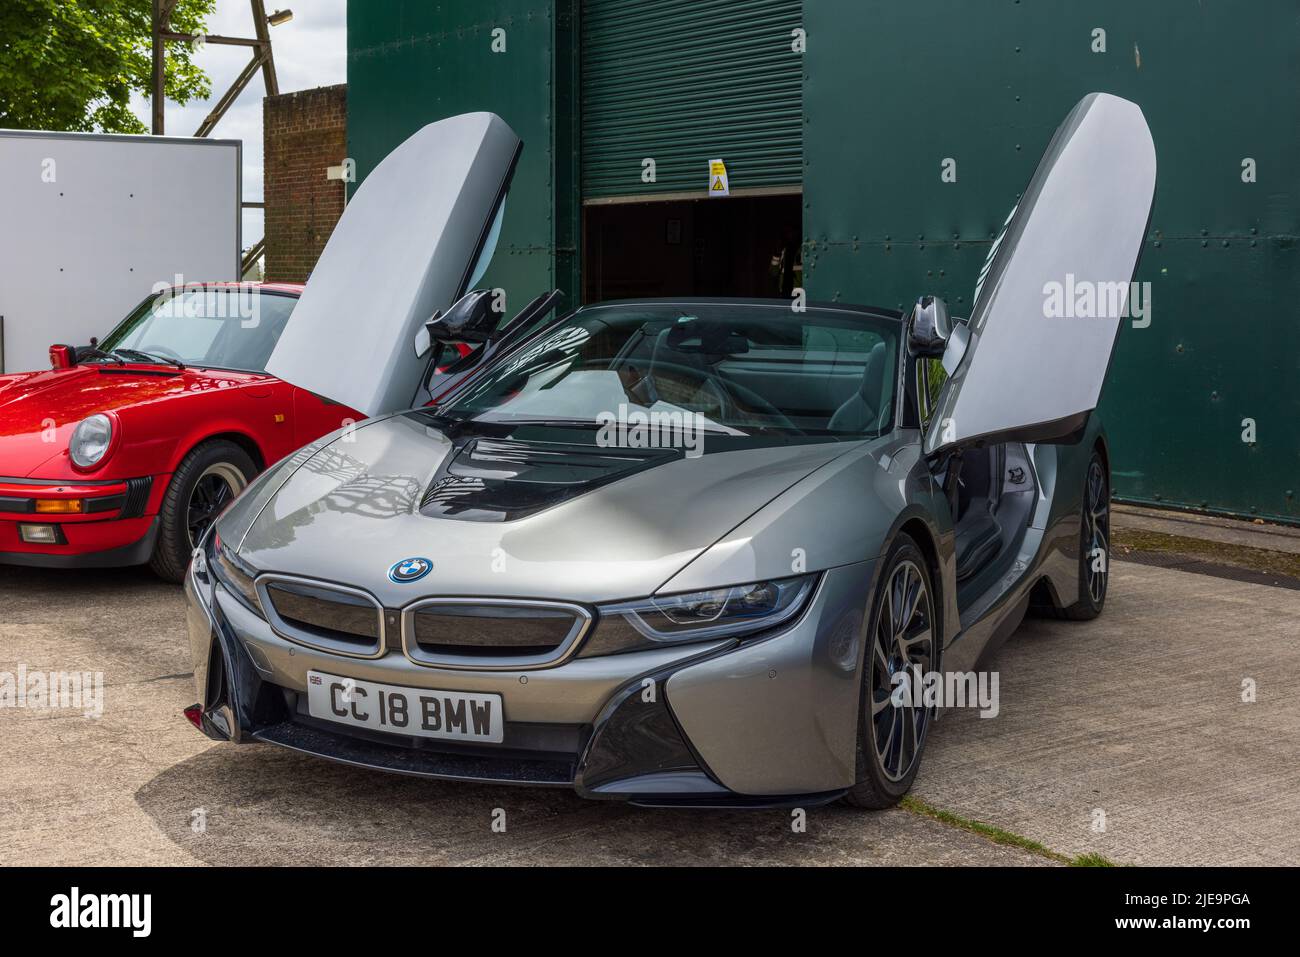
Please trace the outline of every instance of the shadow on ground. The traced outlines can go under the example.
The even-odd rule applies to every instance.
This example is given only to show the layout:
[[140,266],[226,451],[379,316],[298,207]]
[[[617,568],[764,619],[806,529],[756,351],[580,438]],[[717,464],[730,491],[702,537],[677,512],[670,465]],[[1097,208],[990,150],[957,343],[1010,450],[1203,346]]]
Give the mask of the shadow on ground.
[[[620,804],[584,801],[567,789],[522,788],[442,782],[373,772],[330,763],[267,745],[216,745],[161,772],[136,792],[136,802],[168,839],[198,860],[215,865],[297,864],[360,865],[536,863],[650,865],[994,863],[1042,864],[1044,860],[897,810],[870,814],[838,806],[808,809],[805,832],[794,832],[790,810],[737,811],[649,810]],[[207,828],[199,833],[192,826],[200,808]],[[492,829],[504,814],[504,833]]]

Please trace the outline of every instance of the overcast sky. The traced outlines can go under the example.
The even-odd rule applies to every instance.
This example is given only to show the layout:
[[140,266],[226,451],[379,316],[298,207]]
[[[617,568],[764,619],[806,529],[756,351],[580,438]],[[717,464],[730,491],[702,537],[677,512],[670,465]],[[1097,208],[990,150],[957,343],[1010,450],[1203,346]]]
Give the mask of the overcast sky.
[[[284,8],[293,10],[294,20],[270,30],[280,92],[285,93],[346,82],[346,0],[266,0],[267,13]],[[260,70],[210,135],[211,137],[243,140],[243,198],[248,201],[263,200],[262,99],[265,92]],[[252,51],[248,48],[208,44],[196,59],[212,80],[213,99],[181,106],[168,101],[165,118],[166,134],[191,136],[249,59]],[[207,27],[210,34],[243,37],[255,36],[248,0],[219,0]],[[263,235],[262,210],[244,212],[243,243],[247,247]],[[136,96],[132,107],[147,126],[151,122],[148,100]]]

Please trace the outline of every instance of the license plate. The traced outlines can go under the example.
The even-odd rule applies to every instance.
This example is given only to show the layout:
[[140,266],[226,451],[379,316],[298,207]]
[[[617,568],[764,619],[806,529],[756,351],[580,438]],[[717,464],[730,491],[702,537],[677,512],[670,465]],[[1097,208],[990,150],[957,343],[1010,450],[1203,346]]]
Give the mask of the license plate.
[[500,695],[417,689],[346,678],[312,671],[308,673],[308,709],[310,716],[347,725],[413,736],[494,743],[502,743],[504,726],[502,700]]

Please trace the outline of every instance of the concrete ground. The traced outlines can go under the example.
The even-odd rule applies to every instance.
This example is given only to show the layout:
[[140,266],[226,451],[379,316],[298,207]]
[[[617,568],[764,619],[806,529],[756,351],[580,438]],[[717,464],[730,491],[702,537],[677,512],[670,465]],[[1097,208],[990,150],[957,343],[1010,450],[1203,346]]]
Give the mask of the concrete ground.
[[1218,516],[1121,504],[1112,504],[1112,523],[1116,529],[1134,529],[1256,549],[1300,555],[1300,527],[1262,522],[1252,522]]
[[[237,747],[209,742],[179,714],[194,698],[178,589],[155,582],[146,571],[54,572],[0,567],[0,671],[103,671],[106,685],[104,715],[94,720],[72,710],[0,709],[0,864],[534,864],[1046,864],[1041,856],[902,809],[872,814],[835,807],[808,810],[806,832],[794,832],[790,812],[663,812],[581,801],[568,791],[436,783],[345,768],[264,745]],[[937,724],[914,794],[936,808],[1003,828],[1070,856],[1092,851],[1119,863],[1300,864],[1300,596],[1295,591],[1117,562],[1107,611],[1093,624],[1029,620],[998,655],[1002,714],[986,720],[969,711],[947,712]],[[1246,677],[1256,681],[1257,701],[1240,700]]]

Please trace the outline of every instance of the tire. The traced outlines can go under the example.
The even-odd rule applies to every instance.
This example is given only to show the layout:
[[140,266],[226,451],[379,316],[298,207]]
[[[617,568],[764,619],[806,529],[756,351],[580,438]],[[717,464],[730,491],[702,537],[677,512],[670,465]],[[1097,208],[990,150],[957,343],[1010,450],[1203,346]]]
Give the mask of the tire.
[[1067,620],[1083,621],[1096,618],[1103,610],[1108,588],[1110,555],[1109,546],[1109,474],[1100,453],[1094,452],[1085,472],[1080,518],[1081,525],[1079,547],[1078,590],[1075,603],[1056,611],[1056,617]]
[[182,582],[195,544],[226,504],[240,492],[257,473],[255,462],[242,448],[227,440],[213,440],[200,444],[187,454],[171,478],[160,507],[158,535],[150,562],[152,570],[164,580],[175,583]]
[[918,771],[935,709],[894,704],[892,674],[918,664],[924,673],[936,669],[941,641],[941,624],[929,569],[924,555],[910,536],[901,533],[889,550],[869,612],[858,719],[856,782],[841,800],[854,807],[879,810],[893,806],[908,792]]

